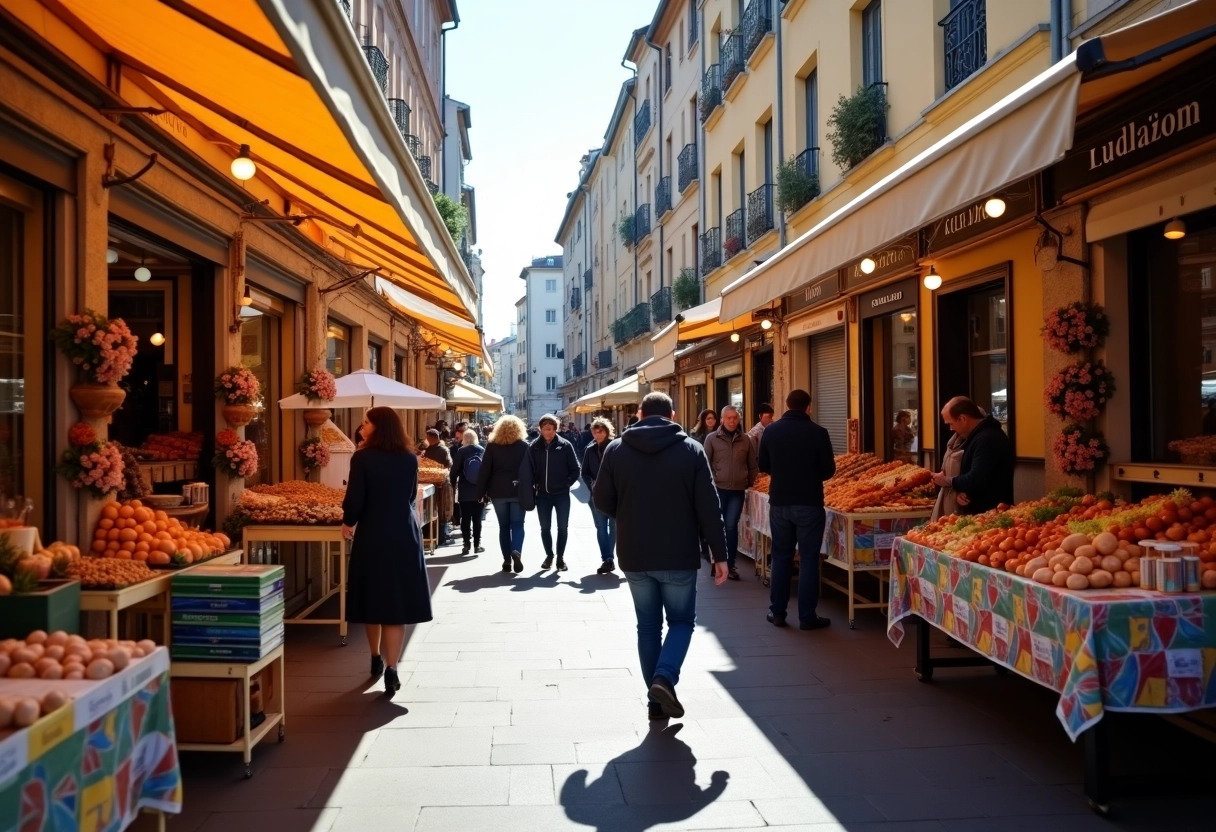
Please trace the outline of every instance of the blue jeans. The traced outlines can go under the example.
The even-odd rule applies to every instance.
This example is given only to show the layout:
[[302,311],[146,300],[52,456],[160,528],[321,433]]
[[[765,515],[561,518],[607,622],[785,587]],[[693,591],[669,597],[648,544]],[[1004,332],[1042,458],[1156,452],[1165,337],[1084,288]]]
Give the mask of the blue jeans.
[[[637,622],[639,656],[645,684],[648,688],[656,676],[663,676],[674,686],[679,680],[680,670],[689,648],[695,623],[697,570],[662,570],[658,571],[630,571],[625,573],[634,603]],[[662,639],[662,624],[665,611],[667,622],[667,637]]]
[[542,542],[547,557],[553,557],[554,551],[551,530],[552,515],[556,509],[557,521],[557,545],[556,554],[559,560],[563,559],[567,541],[571,500],[569,491],[555,494],[536,493],[536,505],[541,531]]
[[734,490],[718,489],[718,494],[724,521],[728,555],[727,561],[729,568],[735,568],[736,558],[738,551],[739,524],[744,505],[745,492],[741,490]]
[[771,562],[770,610],[774,616],[785,616],[790,598],[795,544],[800,554],[798,593],[798,613],[800,622],[812,620],[816,615],[819,592],[820,555],[826,520],[825,509],[821,506],[770,506],[770,526],[772,538]]
[[525,512],[518,499],[510,498],[496,498],[492,501],[499,527],[499,542],[504,560],[510,557],[512,552],[521,552],[524,540],[524,528]]
[[590,505],[597,534],[597,539],[602,561],[613,560],[614,554],[616,521],[611,517]]

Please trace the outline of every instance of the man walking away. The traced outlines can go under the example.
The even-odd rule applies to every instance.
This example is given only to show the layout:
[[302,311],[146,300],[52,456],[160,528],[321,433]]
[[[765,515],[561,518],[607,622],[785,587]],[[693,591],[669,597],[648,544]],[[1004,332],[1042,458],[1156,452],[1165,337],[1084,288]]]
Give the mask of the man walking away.
[[536,504],[546,556],[541,568],[545,571],[553,566],[554,550],[551,528],[553,512],[557,513],[557,571],[564,571],[568,568],[563,558],[567,542],[570,507],[570,490],[579,480],[580,466],[572,444],[558,434],[558,419],[550,413],[539,419],[540,436],[530,444],[528,457],[531,463],[533,483],[536,491]]
[[835,474],[835,461],[828,431],[810,419],[811,396],[805,390],[795,389],[786,398],[787,412],[766,427],[762,435],[758,462],[760,471],[771,474],[769,499],[772,542],[771,561],[770,611],[766,619],[776,627],[785,627],[790,593],[795,545],[801,554],[798,590],[798,613],[801,630],[811,630],[828,627],[830,620],[817,614],[820,554],[825,525],[823,482]]
[[765,429],[773,420],[775,415],[775,411],[772,405],[767,403],[763,403],[758,408],[758,421],[748,432],[748,436],[758,456],[761,437]]
[[[594,505],[617,522],[617,555],[629,584],[638,623],[638,650],[644,681],[648,686],[648,708],[650,719],[679,718],[685,713],[675,691],[694,628],[700,537],[707,539],[714,557],[714,584],[721,585],[727,579],[726,542],[721,512],[704,450],[673,421],[675,413],[669,396],[652,392],[643,398],[638,421],[605,449],[593,489]],[[661,636],[664,615],[669,625],[665,639]]]
[[721,409],[721,419],[718,429],[708,434],[704,442],[704,448],[718,494],[724,521],[728,551],[728,579],[741,580],[736,565],[738,538],[738,528],[743,509],[746,489],[752,485],[758,473],[756,452],[747,436],[741,430],[739,412],[734,406],[728,405]]

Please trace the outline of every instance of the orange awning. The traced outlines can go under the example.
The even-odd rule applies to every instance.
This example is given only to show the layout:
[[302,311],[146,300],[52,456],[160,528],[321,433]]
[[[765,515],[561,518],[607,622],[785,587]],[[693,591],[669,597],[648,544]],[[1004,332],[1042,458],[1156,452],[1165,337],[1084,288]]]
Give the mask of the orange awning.
[[[368,67],[354,33],[337,3],[228,0],[220,3],[203,0],[0,0],[0,8],[97,82],[117,91],[125,104],[163,108],[186,124],[195,140],[212,146],[197,155],[227,175],[227,162],[247,143],[258,168],[255,185],[282,198],[271,200],[271,209],[309,216],[320,230],[308,236],[353,268],[373,269],[396,285],[467,322],[464,328],[476,321],[476,294],[471,280]],[[164,127],[164,117],[149,117]]]

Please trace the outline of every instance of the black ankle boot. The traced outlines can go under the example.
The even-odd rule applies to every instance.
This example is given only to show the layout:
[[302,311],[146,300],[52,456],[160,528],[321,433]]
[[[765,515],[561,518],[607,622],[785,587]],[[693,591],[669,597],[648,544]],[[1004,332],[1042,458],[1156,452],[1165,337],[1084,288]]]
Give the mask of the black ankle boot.
[[379,655],[373,655],[371,658],[371,665],[370,674],[373,679],[379,678],[384,672],[384,665],[383,658]]
[[401,687],[397,671],[395,668],[388,667],[384,671],[385,693],[386,698],[391,698]]

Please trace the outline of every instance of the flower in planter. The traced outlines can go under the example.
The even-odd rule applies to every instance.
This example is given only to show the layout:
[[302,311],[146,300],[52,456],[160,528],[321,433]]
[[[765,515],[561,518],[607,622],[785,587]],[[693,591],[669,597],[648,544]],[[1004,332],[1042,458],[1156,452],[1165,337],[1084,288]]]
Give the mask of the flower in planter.
[[77,489],[86,489],[99,498],[122,489],[125,484],[125,469],[121,446],[117,442],[101,441],[92,427],[86,423],[79,422],[69,429],[68,439],[71,447],[64,452],[57,470]]
[[1068,366],[1055,373],[1047,382],[1044,394],[1048,410],[1054,414],[1075,422],[1089,421],[1097,417],[1113,394],[1115,387],[1112,375],[1101,361],[1091,362],[1086,361]]
[[1109,458],[1109,448],[1106,443],[1103,434],[1090,428],[1075,424],[1068,424],[1054,440],[1053,449],[1055,458],[1062,471],[1069,474],[1086,474],[1094,471]]
[[69,429],[68,438],[71,445],[79,447],[87,446],[97,442],[98,438],[97,434],[93,427],[86,422],[82,421],[75,424]]
[[1047,345],[1061,352],[1074,353],[1100,346],[1110,331],[1110,322],[1102,307],[1097,304],[1076,301],[1066,306],[1055,309],[1046,316],[1043,334]]
[[741,238],[734,236],[726,238],[723,244],[723,248],[728,257],[732,257],[740,252],[743,247]]
[[321,402],[333,400],[337,396],[336,380],[334,376],[325,369],[317,369],[305,373],[298,382],[296,388],[297,392],[304,395],[309,402]]
[[225,430],[216,435],[217,449],[212,461],[215,468],[241,478],[246,478],[256,473],[258,466],[258,455],[256,446],[252,441],[240,439],[233,430]]
[[306,475],[327,465],[330,460],[330,452],[327,446],[321,442],[320,437],[311,437],[300,444],[299,449],[300,458]]
[[83,372],[88,381],[103,384],[115,384],[129,373],[136,353],[138,340],[121,318],[110,319],[87,308],[84,313],[68,315],[49,335],[66,357]]
[[260,391],[260,382],[251,370],[243,366],[234,366],[228,368],[217,377],[214,386],[214,392],[218,400],[228,405],[252,405],[257,401]]

